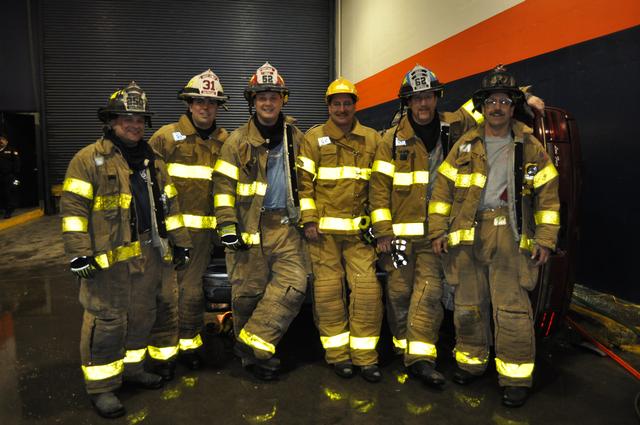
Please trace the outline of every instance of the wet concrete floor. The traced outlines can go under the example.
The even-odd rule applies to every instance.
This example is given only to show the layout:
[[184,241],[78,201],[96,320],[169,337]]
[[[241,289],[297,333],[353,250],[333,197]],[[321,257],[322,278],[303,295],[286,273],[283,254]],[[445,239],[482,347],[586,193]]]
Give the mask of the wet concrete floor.
[[[59,218],[50,216],[0,232],[0,415],[0,424],[254,424],[486,424],[509,425],[558,424],[635,424],[639,421],[634,410],[634,399],[640,390],[640,383],[614,362],[575,345],[579,338],[566,329],[555,340],[539,345],[533,392],[526,405],[518,409],[509,409],[501,405],[495,369],[489,370],[485,377],[465,388],[449,381],[441,391],[431,389],[406,376],[401,360],[391,354],[389,337],[386,331],[380,342],[383,381],[377,384],[366,383],[359,375],[350,380],[339,379],[324,363],[310,308],[305,307],[278,348],[286,370],[277,382],[265,383],[248,376],[229,352],[230,342],[218,336],[207,341],[209,352],[223,355],[209,357],[210,366],[195,373],[179,366],[176,379],[159,390],[149,391],[125,388],[120,393],[128,414],[116,420],[102,419],[95,414],[84,392],[78,349],[82,309],[77,300],[77,285],[66,266],[59,229]],[[440,369],[449,377],[453,369],[450,353],[453,338],[445,329],[440,346]],[[640,357],[626,357],[636,368],[640,367]]]

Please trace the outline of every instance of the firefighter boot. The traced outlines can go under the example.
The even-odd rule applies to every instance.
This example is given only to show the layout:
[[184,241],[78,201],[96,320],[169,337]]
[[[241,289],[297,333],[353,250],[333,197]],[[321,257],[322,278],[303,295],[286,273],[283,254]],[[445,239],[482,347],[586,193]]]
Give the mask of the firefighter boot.
[[163,379],[160,375],[143,371],[132,375],[124,376],[124,381],[129,384],[140,388],[147,389],[160,389],[163,385]]
[[161,376],[164,381],[169,381],[173,380],[175,373],[175,367],[176,365],[174,360],[167,361],[157,362],[153,368],[153,373],[157,374],[157,375]]
[[372,383],[376,383],[380,381],[382,377],[380,370],[377,364],[373,364],[371,365],[361,366],[361,374],[363,378],[367,381]]
[[354,376],[354,367],[352,363],[350,362],[341,362],[339,363],[335,363],[334,366],[334,372],[339,376],[346,379],[351,378]]
[[267,359],[257,359],[252,348],[242,342],[236,341],[233,350],[234,354],[240,358],[244,368],[253,374],[258,379],[266,381],[277,380],[280,368],[280,360],[274,357]]
[[105,393],[93,394],[90,395],[91,402],[94,408],[99,415],[105,418],[116,418],[124,415],[125,411],[124,407],[120,401],[113,392],[103,392]]
[[480,375],[475,375],[457,366],[453,374],[452,380],[458,384],[465,385],[469,384],[480,377]]
[[439,372],[428,362],[423,360],[412,364],[408,367],[410,374],[422,380],[426,384],[435,387],[441,387],[445,383],[445,379],[443,375]]
[[505,386],[503,393],[502,402],[505,406],[512,407],[519,407],[525,404],[529,391],[528,387],[516,386]]
[[179,353],[178,359],[181,363],[191,370],[200,370],[203,366],[203,362],[202,358],[196,350],[189,350]]

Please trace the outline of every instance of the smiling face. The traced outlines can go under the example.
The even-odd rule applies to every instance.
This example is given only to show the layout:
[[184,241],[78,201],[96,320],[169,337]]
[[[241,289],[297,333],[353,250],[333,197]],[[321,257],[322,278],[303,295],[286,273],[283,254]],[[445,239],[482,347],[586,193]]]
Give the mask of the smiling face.
[[434,118],[437,105],[437,97],[434,92],[420,92],[411,96],[408,101],[408,106],[411,112],[413,120],[420,125],[428,125]]
[[267,92],[258,92],[255,96],[254,101],[256,112],[258,119],[263,125],[270,126],[276,124],[284,102],[281,94],[277,92],[265,91]]
[[218,108],[218,102],[216,99],[204,97],[194,97],[189,102],[189,110],[192,116],[193,122],[195,126],[201,129],[208,129],[212,126],[215,119],[216,119]]
[[515,106],[512,100],[507,93],[500,92],[496,92],[487,97],[484,101],[483,108],[483,114],[485,119],[486,125],[494,129],[503,129],[508,126],[513,115],[514,114]]
[[117,136],[126,143],[131,144],[136,144],[141,140],[144,134],[145,119],[143,115],[137,114],[131,115],[119,115],[114,119],[111,120],[111,126]]
[[356,109],[353,96],[349,94],[340,93],[331,96],[328,105],[328,110],[330,118],[339,128],[349,130],[352,128]]

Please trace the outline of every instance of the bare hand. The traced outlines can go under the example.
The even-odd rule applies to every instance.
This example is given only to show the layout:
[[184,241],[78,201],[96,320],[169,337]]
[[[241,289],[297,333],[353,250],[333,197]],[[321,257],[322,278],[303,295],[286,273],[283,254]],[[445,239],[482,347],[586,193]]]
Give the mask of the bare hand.
[[305,238],[309,241],[317,241],[319,237],[319,230],[318,223],[316,222],[306,222],[303,227]]
[[538,113],[543,114],[544,112],[545,105],[544,101],[540,98],[534,95],[531,95],[527,100],[527,104],[538,112]]
[[536,266],[540,266],[546,263],[548,260],[550,256],[550,249],[542,246],[536,245],[533,248],[532,252],[531,259],[534,260],[538,257],[538,260],[535,265]]
[[377,239],[377,248],[379,252],[386,253],[390,253],[391,251],[391,242],[394,238],[391,236],[384,236]]
[[444,253],[448,253],[448,239],[446,235],[445,235],[433,240],[432,243],[433,252],[437,255],[440,256]]

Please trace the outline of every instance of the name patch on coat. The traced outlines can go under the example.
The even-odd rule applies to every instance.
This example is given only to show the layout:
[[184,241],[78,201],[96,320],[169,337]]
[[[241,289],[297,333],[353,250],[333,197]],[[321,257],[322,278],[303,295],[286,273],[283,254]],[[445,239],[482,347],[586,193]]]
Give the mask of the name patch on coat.
[[397,138],[395,140],[395,146],[406,146],[406,140],[401,140]]
[[104,157],[100,155],[96,155],[94,159],[96,166],[102,166],[104,163]]
[[173,132],[172,134],[175,142],[180,141],[186,139],[186,136],[180,132],[178,131],[179,132]]
[[471,150],[471,144],[467,143],[464,143],[459,146],[459,151],[462,152],[470,152]]
[[323,146],[331,143],[331,139],[327,136],[323,136],[323,137],[318,138],[318,142],[319,146]]

